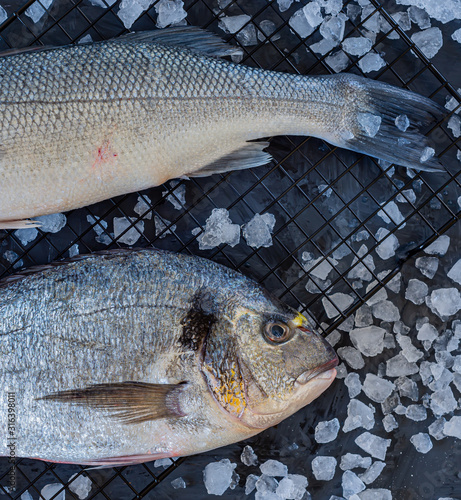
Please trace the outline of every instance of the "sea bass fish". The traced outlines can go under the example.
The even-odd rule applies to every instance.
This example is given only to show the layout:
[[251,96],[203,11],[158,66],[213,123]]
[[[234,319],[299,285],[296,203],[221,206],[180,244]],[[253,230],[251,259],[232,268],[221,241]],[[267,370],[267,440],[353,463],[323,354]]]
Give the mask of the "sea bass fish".
[[[115,196],[159,185],[172,178],[183,176],[200,176],[266,164],[272,159],[264,150],[269,143],[248,141],[283,134],[316,136],[342,147],[417,169],[433,170],[440,167],[435,158],[423,153],[427,143],[419,128],[442,116],[440,107],[429,99],[389,85],[348,74],[309,77],[261,70],[232,63],[216,57],[235,53],[238,49],[228,46],[215,36],[196,28],[174,28],[125,36],[109,41],[11,54],[0,58],[0,229],[27,227],[26,218],[77,208]],[[404,132],[395,125],[395,118],[406,115],[411,126]]]
[[248,438],[281,421],[319,396],[335,379],[337,358],[331,346],[311,328],[303,316],[271,296],[258,284],[238,273],[205,259],[153,250],[109,252],[82,257],[70,262],[51,265],[8,278],[0,284],[0,428],[8,429],[8,407],[14,407],[14,441],[3,431],[0,438],[0,455],[9,455],[12,441],[16,456],[70,463],[101,465],[133,464],[164,457],[194,454]]

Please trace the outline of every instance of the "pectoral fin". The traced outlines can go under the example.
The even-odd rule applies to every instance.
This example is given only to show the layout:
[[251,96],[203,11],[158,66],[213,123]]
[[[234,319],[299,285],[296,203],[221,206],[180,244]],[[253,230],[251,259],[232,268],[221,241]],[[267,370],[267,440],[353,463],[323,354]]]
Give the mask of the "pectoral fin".
[[147,421],[171,417],[182,417],[186,415],[180,410],[179,395],[185,384],[153,384],[137,382],[121,382],[123,383],[101,384],[94,385],[81,389],[77,389],[57,392],[38,399],[43,400],[75,404],[99,410],[107,410],[114,417],[128,424],[147,422]]
[[0,221],[0,230],[13,229],[27,229],[37,227],[41,227],[42,223],[38,221],[28,220],[12,220],[8,221]]

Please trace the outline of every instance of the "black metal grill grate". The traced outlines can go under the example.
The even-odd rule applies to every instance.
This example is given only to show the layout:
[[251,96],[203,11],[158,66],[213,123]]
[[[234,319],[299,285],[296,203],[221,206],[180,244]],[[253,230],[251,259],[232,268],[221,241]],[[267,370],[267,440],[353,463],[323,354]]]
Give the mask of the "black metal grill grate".
[[[456,201],[461,191],[461,178],[456,152],[461,149],[445,125],[458,106],[428,132],[446,169],[442,174],[408,174],[404,168],[389,166],[381,167],[376,160],[335,148],[315,138],[280,137],[272,139],[270,151],[275,160],[269,166],[176,183],[148,190],[141,194],[149,206],[148,211],[164,219],[167,225],[161,230],[147,219],[136,246],[150,246],[206,256],[254,277],[286,302],[308,311],[324,322],[319,326],[327,333],[331,332],[396,275],[402,263],[417,251],[431,243],[460,219],[461,211]],[[244,47],[243,64],[302,74],[323,74],[332,72],[327,60],[330,53],[320,57],[309,48],[320,37],[317,30],[305,40],[289,29],[288,19],[301,5],[296,4],[282,14],[274,0],[232,1],[222,10],[215,1],[186,0],[187,22],[223,34],[218,27],[218,16],[248,14],[260,37],[257,45]],[[132,212],[139,193],[121,197],[68,213],[66,226],[57,234],[41,233],[33,242],[23,245],[14,231],[0,233],[0,255],[10,249],[16,254],[9,261],[0,257],[0,278],[17,269],[68,257],[72,246],[78,244],[80,254],[108,248],[95,239],[95,227],[110,241],[109,248],[124,247],[112,234],[113,217],[130,217],[135,228],[145,215]],[[59,45],[76,42],[89,33],[95,42],[127,32],[117,15],[119,1],[107,9],[94,6],[87,0],[55,0],[37,25],[24,14],[34,1],[24,2],[11,2],[8,9],[9,18],[0,26],[0,49],[37,45]],[[392,2],[385,2],[386,8],[372,0],[374,9],[366,20],[346,23],[346,36],[359,34],[364,23],[379,13],[388,23],[388,30],[377,35],[372,49],[385,54],[386,66],[370,75],[374,78],[419,92],[443,104],[447,96],[461,100],[456,88],[461,86],[461,77],[452,70],[455,59],[439,55],[430,62],[387,13],[397,10]],[[274,247],[253,249],[242,240],[236,247],[223,246],[207,251],[200,251],[197,240],[213,208],[227,208],[234,223],[245,224],[255,213],[272,212],[277,220],[273,235]],[[152,490],[186,460],[185,468],[195,459],[179,459],[161,473],[151,464],[105,470],[89,476],[94,483],[89,499],[154,498]],[[68,477],[81,471],[83,467],[49,464],[20,458],[16,463],[19,488],[14,494],[5,488],[7,460],[0,460],[0,492],[8,498],[18,498],[27,488],[36,499],[43,485],[58,482],[68,498],[77,498],[68,488]],[[377,230],[385,224],[378,214],[389,209],[389,204],[402,197],[408,201],[398,205],[404,217],[385,226],[399,238],[400,246],[395,259],[383,262],[376,256]],[[349,254],[335,265],[328,282],[312,283],[306,291],[308,278],[301,254],[308,252],[320,259],[315,266],[320,266],[340,248],[347,248]],[[322,304],[330,293],[345,292],[356,298],[346,311],[338,311],[338,319],[327,321]],[[135,31],[155,28],[155,3],[131,28]],[[365,266],[375,283],[368,291],[350,271]],[[186,205],[177,211],[166,199],[176,193],[186,185]],[[268,39],[257,27],[268,18],[277,27]],[[350,56],[346,71],[361,74],[357,58]],[[231,43],[239,43],[239,33],[226,36]],[[416,191],[416,202],[408,198],[408,188]],[[363,240],[368,244],[364,253],[359,251]],[[389,39],[390,33],[398,33],[399,39]],[[86,216],[98,217],[90,223]],[[191,234],[193,228],[199,228],[198,234]]]

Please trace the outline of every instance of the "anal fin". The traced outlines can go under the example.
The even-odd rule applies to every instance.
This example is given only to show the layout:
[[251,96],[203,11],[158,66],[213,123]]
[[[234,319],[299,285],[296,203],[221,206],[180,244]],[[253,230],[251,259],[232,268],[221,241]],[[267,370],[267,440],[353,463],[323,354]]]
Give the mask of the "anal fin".
[[119,383],[97,384],[81,389],[76,389],[57,392],[38,399],[41,400],[72,404],[89,407],[98,410],[107,410],[114,417],[127,424],[135,424],[168,417],[182,417],[186,415],[180,410],[179,396],[184,384],[154,384],[138,382],[123,382]]
[[12,220],[8,221],[0,221],[0,230],[15,229],[23,229],[36,228],[41,227],[42,223],[38,221],[30,220]]
[[272,156],[270,154],[263,150],[269,146],[269,142],[265,141],[259,142],[247,142],[242,145],[242,147],[206,166],[196,171],[188,173],[187,176],[192,177],[203,177],[215,174],[222,173],[234,170],[239,170],[256,167],[267,164],[272,160]]

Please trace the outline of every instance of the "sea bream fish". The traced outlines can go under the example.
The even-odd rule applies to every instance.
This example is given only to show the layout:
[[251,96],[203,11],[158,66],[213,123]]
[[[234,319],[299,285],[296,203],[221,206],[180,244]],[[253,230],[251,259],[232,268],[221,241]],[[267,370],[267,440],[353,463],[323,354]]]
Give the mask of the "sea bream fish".
[[8,455],[13,442],[15,456],[70,463],[101,465],[134,464],[159,458],[194,454],[248,438],[279,422],[309,403],[326,389],[335,378],[337,357],[330,345],[316,333],[302,315],[269,295],[260,285],[236,272],[206,259],[150,249],[146,250],[109,252],[80,257],[76,260],[47,266],[8,278],[0,283],[0,429],[8,429],[8,404],[14,405],[14,440],[3,430],[0,435],[0,455]]
[[[0,59],[0,229],[30,226],[24,219],[81,207],[118,195],[160,185],[169,179],[184,176],[200,176],[266,164],[272,158],[265,150],[269,142],[250,142],[256,139],[283,134],[317,136],[333,144],[415,169],[434,170],[440,167],[437,159],[423,152],[428,143],[419,129],[442,115],[441,108],[430,99],[386,84],[349,74],[326,76],[302,76],[252,68],[217,58],[240,50],[225,44],[216,36],[196,28],[181,27],[129,35],[108,41],[8,54]],[[406,131],[399,130],[394,121],[399,115],[406,115],[410,124]]]

